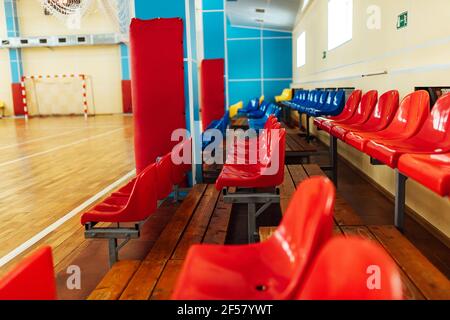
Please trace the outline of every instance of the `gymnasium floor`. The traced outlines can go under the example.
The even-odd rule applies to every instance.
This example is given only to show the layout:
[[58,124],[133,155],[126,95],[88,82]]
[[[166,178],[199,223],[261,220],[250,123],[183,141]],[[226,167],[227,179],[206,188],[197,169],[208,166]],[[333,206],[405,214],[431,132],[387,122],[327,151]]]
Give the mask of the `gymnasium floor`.
[[82,227],[79,221],[79,213],[97,200],[93,196],[101,197],[104,190],[118,181],[123,183],[132,176],[134,161],[132,117],[118,115],[89,117],[86,122],[83,117],[64,117],[34,118],[27,122],[23,119],[14,119],[6,118],[0,120],[0,216],[0,240],[2,244],[0,248],[0,274],[4,273],[12,264],[38,245],[45,243],[50,244],[55,250],[55,266],[71,251],[73,243],[60,245],[75,234],[77,239],[83,239]]

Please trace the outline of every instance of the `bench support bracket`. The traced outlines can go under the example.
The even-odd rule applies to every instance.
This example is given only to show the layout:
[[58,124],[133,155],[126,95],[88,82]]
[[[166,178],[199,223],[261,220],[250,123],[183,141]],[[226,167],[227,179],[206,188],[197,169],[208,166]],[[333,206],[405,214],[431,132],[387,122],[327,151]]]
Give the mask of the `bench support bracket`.
[[336,187],[337,189],[338,185],[338,147],[337,138],[330,134],[330,157],[332,176],[332,180]]
[[[252,193],[251,190],[245,189],[239,192],[229,194],[225,188],[223,192],[224,196],[224,202],[228,203],[239,204],[247,204],[248,218],[248,243],[255,243],[258,239],[258,234],[256,226],[256,220],[258,216],[259,216],[271,206],[269,205],[276,203],[280,203],[280,193],[277,187],[274,192],[260,193]],[[262,206],[257,210],[256,204],[262,204]]]
[[[139,238],[140,234],[140,228],[142,223],[137,224],[132,228],[128,228],[122,227],[118,224],[117,228],[110,227],[104,228],[95,228],[95,224],[87,223],[85,226],[85,239],[108,239],[109,264],[110,268],[118,261],[119,257],[119,252],[131,239],[135,239]],[[119,245],[119,240],[122,240],[120,244]]]
[[398,169],[395,170],[396,183],[396,187],[395,208],[395,225],[402,233],[404,230],[405,207],[406,205],[406,182],[408,178],[404,175],[400,173]]

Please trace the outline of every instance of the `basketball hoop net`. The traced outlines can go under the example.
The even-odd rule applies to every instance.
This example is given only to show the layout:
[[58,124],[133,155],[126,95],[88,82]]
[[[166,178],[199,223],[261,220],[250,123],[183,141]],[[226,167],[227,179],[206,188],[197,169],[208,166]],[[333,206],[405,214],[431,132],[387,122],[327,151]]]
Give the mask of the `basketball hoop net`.
[[52,15],[61,21],[70,29],[80,29],[83,17],[93,12],[99,10],[108,16],[117,27],[121,34],[127,34],[129,24],[131,19],[130,4],[130,0],[38,0],[47,14]]

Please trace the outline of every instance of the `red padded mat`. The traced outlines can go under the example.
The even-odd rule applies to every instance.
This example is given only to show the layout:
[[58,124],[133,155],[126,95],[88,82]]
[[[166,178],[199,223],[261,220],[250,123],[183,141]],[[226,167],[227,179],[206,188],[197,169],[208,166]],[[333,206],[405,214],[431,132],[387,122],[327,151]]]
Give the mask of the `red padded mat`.
[[138,173],[155,161],[157,157],[167,154],[176,143],[171,141],[171,135],[174,130],[180,128],[186,128],[185,111],[183,36],[183,20],[178,18],[163,19],[146,20],[133,19],[130,32],[132,87],[132,92],[135,132],[135,150],[136,166]]

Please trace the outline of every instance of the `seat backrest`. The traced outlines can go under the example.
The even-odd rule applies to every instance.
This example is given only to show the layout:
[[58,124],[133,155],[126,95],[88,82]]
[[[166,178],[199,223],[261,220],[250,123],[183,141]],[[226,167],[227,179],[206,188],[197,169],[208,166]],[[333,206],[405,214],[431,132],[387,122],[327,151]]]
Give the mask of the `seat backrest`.
[[399,93],[397,90],[393,90],[387,92],[380,96],[379,100],[372,113],[369,119],[366,123],[367,127],[372,128],[379,130],[382,130],[388,126],[391,122],[394,116],[398,109],[399,105]]
[[[192,139],[188,137],[184,142],[179,144],[174,147],[171,153],[172,157],[172,181],[173,185],[179,185],[184,182],[186,177],[186,173],[190,171],[192,167]],[[174,162],[174,158],[178,158],[179,157],[186,159],[186,163],[182,163]],[[188,155],[185,155],[185,151],[189,153]]]
[[127,221],[142,221],[147,219],[157,208],[157,189],[156,187],[157,181],[156,164],[152,164],[145,169],[137,178],[129,199],[127,204],[122,214],[127,216]]
[[173,187],[172,178],[172,169],[173,165],[170,153],[159,159],[156,164],[156,176],[157,198],[158,200],[162,200],[168,197],[172,191]]
[[284,265],[289,266],[289,283],[279,300],[293,299],[304,281],[305,276],[311,263],[322,247],[332,237],[333,223],[333,214],[335,199],[335,188],[332,182],[327,178],[318,176],[306,180],[299,185],[291,200],[288,208],[279,227],[268,241],[268,245],[279,246],[285,254],[278,258],[277,263],[282,263],[281,259],[285,259]]
[[264,126],[265,131],[266,130],[272,128],[273,128],[273,127],[278,121],[276,117],[274,115],[270,115],[267,120]]
[[378,99],[378,92],[375,90],[371,90],[373,91],[369,91],[363,95],[359,104],[354,114],[350,119],[349,121],[356,124],[360,124],[364,123],[368,120],[374,109],[377,103]]
[[322,92],[318,90],[315,90],[312,96],[312,98],[310,102],[310,107],[317,107],[319,103]]
[[361,100],[362,92],[361,90],[354,90],[348,99],[342,112],[339,116],[340,119],[345,120],[349,119],[352,117],[359,105]]
[[340,113],[341,113],[345,106],[345,91],[343,90],[338,90],[335,95],[334,98],[331,103],[331,108],[329,108],[339,114]]
[[297,299],[304,300],[403,300],[401,276],[395,263],[383,248],[375,243],[361,238],[351,237],[336,237],[327,243],[316,258],[311,268],[303,287],[298,294]]
[[390,125],[386,128],[385,132],[397,139],[405,139],[414,136],[421,128],[424,122],[430,114],[430,97],[428,92],[424,90],[419,90],[408,95],[403,99],[395,116]]
[[442,150],[444,152],[450,151],[450,93],[445,95],[438,99],[431,112],[431,114],[425,121],[420,131],[417,135],[418,138],[427,142],[431,145],[437,147],[439,146]]
[[335,90],[331,91],[328,91],[328,95],[324,105],[323,109],[329,110],[333,108],[333,102],[337,93],[337,91],[333,91]]
[[57,295],[51,247],[43,247],[28,257],[23,260],[10,272],[0,279],[0,300],[57,300]]
[[303,90],[302,92],[301,99],[300,99],[302,103],[306,102],[308,98],[309,94],[309,91],[307,90]]
[[250,110],[257,110],[259,107],[259,98],[254,98],[250,100],[245,109],[245,110],[249,111],[248,110],[252,111]]
[[320,95],[319,101],[317,107],[317,108],[321,109],[325,108],[326,103],[328,99],[328,96],[332,93],[328,91],[323,91]]

